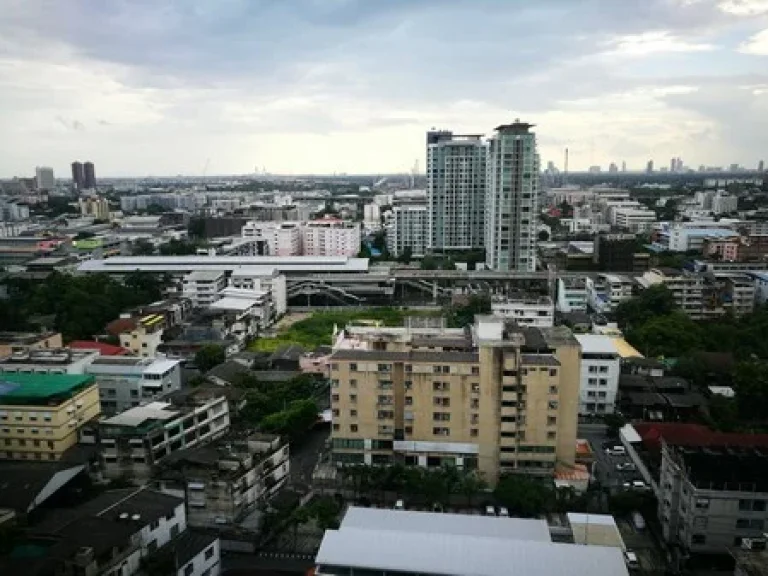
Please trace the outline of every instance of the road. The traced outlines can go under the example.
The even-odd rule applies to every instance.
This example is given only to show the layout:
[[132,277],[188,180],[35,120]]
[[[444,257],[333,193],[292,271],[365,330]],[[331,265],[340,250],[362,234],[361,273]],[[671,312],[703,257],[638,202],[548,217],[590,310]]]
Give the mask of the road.
[[302,492],[307,492],[311,486],[312,474],[321,454],[330,435],[330,425],[316,425],[301,441],[293,443],[291,447],[290,466],[291,467],[289,484]]
[[609,488],[612,494],[622,489],[624,483],[643,479],[636,471],[617,471],[617,465],[631,463],[629,456],[610,456],[604,452],[606,443],[615,441],[616,445],[620,443],[618,439],[610,438],[607,433],[607,427],[602,424],[580,424],[578,430],[578,437],[589,441],[595,454],[596,463],[594,469],[594,476],[604,488]]

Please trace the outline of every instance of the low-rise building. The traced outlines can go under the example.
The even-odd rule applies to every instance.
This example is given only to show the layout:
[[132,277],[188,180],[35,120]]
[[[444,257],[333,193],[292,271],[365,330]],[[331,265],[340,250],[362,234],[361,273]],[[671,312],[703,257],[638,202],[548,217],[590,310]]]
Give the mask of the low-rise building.
[[228,313],[231,317],[232,321],[231,333],[236,339],[244,344],[249,341],[272,324],[276,316],[274,305],[269,292],[234,288],[225,288],[219,293],[220,298],[209,306],[210,310]]
[[170,395],[167,401],[158,401],[130,409],[116,416],[99,421],[98,437],[105,474],[108,478],[126,477],[138,481],[149,478],[154,466],[176,451],[214,440],[227,432],[230,426],[229,407],[225,395],[213,388],[199,387]]
[[413,574],[451,576],[499,576],[513,573],[528,576],[551,576],[559,573],[574,576],[629,576],[621,548],[613,546],[582,546],[552,541],[546,522],[539,520],[361,508],[350,507],[338,529],[326,531],[316,558],[316,574],[330,576],[370,573],[392,576],[399,574]]
[[595,278],[590,277],[586,278],[587,302],[590,308],[594,311],[601,314],[615,311],[619,304],[633,297],[635,284],[632,279],[626,276],[611,274],[598,274]]
[[268,251],[268,255],[277,256],[297,256],[302,254],[302,242],[301,225],[297,222],[274,222],[250,221],[243,226],[241,234],[243,238],[262,240],[267,241]]
[[10,355],[15,351],[31,349],[59,349],[63,347],[63,343],[61,333],[57,332],[45,332],[41,333],[31,332],[0,332],[0,359]]
[[287,481],[289,470],[289,446],[277,436],[253,434],[245,437],[225,436],[210,444],[178,451],[163,460],[155,479],[161,491],[182,497],[187,501],[189,523],[195,526],[211,526],[236,523],[260,504],[271,498]]
[[158,348],[162,342],[162,338],[165,325],[165,317],[161,314],[152,314],[137,319],[136,325],[132,330],[124,332],[120,334],[120,344],[137,356],[148,358],[152,358],[156,356]]
[[200,308],[209,306],[219,298],[219,292],[225,288],[227,283],[225,272],[218,270],[198,270],[187,274],[184,278],[182,292],[183,296],[191,300],[194,307]]
[[100,355],[99,350],[59,348],[20,348],[5,356],[0,358],[0,372],[27,374],[84,374],[86,366]]
[[556,306],[558,311],[563,313],[578,312],[586,312],[588,296],[587,287],[587,279],[584,277],[559,277],[557,280],[557,301]]
[[664,539],[683,554],[726,553],[728,548],[740,545],[746,539],[764,539],[768,517],[768,483],[766,479],[768,435],[754,434],[726,434],[683,425],[674,426],[661,432],[661,460],[658,502],[658,515]]
[[601,335],[586,335],[575,335],[582,349],[581,374],[579,414],[606,414],[615,412],[621,360],[613,337]]
[[521,326],[546,327],[552,327],[554,324],[554,311],[555,307],[551,298],[547,296],[535,297],[510,297],[508,298],[499,296],[492,299],[491,304],[491,313],[496,316],[512,319]]
[[60,374],[27,374],[0,372],[0,458],[16,460],[59,460],[66,450],[78,443],[80,429],[100,415],[98,388],[92,376]]
[[326,217],[322,219],[308,222],[301,228],[302,240],[302,254],[308,256],[355,256],[359,253],[361,244],[361,233],[359,223],[344,221],[339,219]]
[[243,266],[232,271],[229,280],[231,287],[239,289],[269,292],[277,316],[283,316],[287,311],[287,293],[286,278],[284,274],[280,274],[276,268],[272,267],[255,267]]
[[133,357],[99,357],[86,367],[86,373],[93,375],[99,388],[102,410],[105,415],[112,415],[160,398],[181,389],[181,362],[176,360]]
[[612,216],[613,224],[617,227],[632,233],[645,233],[651,230],[653,226],[657,221],[657,217],[655,212],[646,208],[624,207],[619,207],[614,210]]

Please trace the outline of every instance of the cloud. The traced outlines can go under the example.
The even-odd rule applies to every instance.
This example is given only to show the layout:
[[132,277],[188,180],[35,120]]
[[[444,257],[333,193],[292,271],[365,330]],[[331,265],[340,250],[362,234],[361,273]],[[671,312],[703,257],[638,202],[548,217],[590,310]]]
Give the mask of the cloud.
[[739,16],[753,16],[765,14],[768,14],[768,0],[724,0],[719,3],[718,6],[723,12]]
[[667,31],[652,31],[639,34],[629,35],[612,39],[605,43],[608,49],[607,53],[611,55],[640,57],[654,54],[665,53],[700,52],[714,50],[716,46],[706,43],[690,42],[675,36]]
[[739,46],[739,51],[746,54],[768,56],[768,28],[755,34]]
[[[536,123],[543,157],[561,158],[564,142],[573,145],[575,169],[626,159],[629,165],[642,166],[651,154],[700,158],[700,163],[719,163],[717,154],[732,154],[745,164],[766,144],[764,133],[747,136],[754,124],[733,107],[757,105],[761,89],[743,90],[739,100],[727,96],[729,86],[768,86],[752,40],[740,47],[738,42],[754,33],[761,2],[702,0],[582,0],[540,0],[529,4],[504,0],[231,0],[67,0],[0,0],[0,129],[14,144],[0,149],[0,176],[23,175],[36,165],[54,165],[63,173],[74,157],[91,157],[104,175],[199,173],[208,158],[221,173],[250,172],[255,163],[275,172],[387,172],[407,169],[424,156],[423,131],[431,126],[486,133],[504,120],[519,116]],[[733,134],[721,151],[703,141],[728,128]]]

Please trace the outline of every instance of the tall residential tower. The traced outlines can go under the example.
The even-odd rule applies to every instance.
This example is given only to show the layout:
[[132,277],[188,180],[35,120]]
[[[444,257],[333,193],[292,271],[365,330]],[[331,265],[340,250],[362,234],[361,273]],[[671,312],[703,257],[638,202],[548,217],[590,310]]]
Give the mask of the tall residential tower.
[[486,200],[485,205],[485,237],[486,263],[491,269],[504,270],[536,271],[536,257],[539,180],[539,156],[537,152],[535,134],[531,130],[533,125],[515,120],[515,122],[497,127],[496,133],[489,141]]
[[429,236],[428,248],[435,251],[465,250],[483,246],[484,206],[486,175],[486,148],[481,135],[457,135],[447,131],[432,131],[427,133],[427,192]]

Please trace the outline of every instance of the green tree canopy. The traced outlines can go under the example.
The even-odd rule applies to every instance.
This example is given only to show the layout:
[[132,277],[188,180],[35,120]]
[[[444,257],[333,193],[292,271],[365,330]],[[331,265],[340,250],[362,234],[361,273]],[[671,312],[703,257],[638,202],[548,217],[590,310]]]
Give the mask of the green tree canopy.
[[222,345],[210,344],[202,347],[195,355],[194,362],[198,369],[203,373],[207,372],[216,366],[222,363],[226,360],[226,350]]

